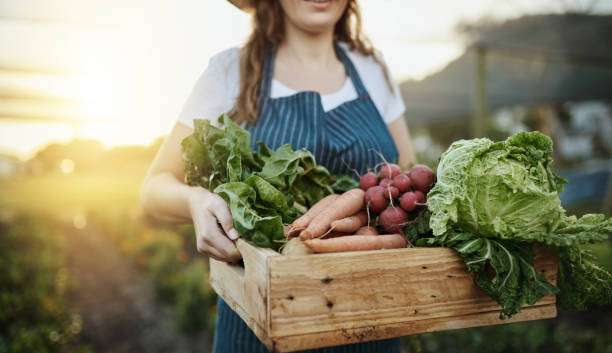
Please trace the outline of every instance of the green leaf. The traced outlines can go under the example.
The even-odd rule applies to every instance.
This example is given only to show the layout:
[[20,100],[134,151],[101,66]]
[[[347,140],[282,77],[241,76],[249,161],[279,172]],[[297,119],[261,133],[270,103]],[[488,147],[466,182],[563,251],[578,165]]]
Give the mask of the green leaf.
[[558,289],[546,281],[544,277],[535,270],[533,263],[533,253],[531,245],[493,239],[478,237],[468,233],[459,233],[442,237],[429,238],[429,245],[444,245],[456,250],[463,259],[469,272],[475,273],[475,283],[502,306],[500,318],[507,318],[519,312],[522,306],[533,304],[546,295],[558,293]]
[[[610,276],[585,257],[580,257],[576,246],[606,240],[612,232],[612,220],[604,215],[589,214],[581,217],[567,216],[560,202],[559,195],[566,181],[555,175],[552,169],[552,140],[539,132],[517,133],[503,142],[493,142],[487,139],[460,140],[452,144],[441,157],[437,172],[437,183],[428,194],[427,206],[431,212],[430,223],[434,238],[417,240],[417,244],[447,246],[457,250],[465,260],[469,270],[477,274],[475,278],[476,283],[502,305],[504,315],[512,315],[520,310],[521,305],[532,303],[543,295],[557,291],[533,270],[531,246],[536,243],[559,248],[562,269],[568,285],[562,285],[562,292],[568,292],[566,306],[583,307],[592,302],[608,301],[601,299],[607,288],[601,285],[602,280]],[[487,268],[493,269],[493,276]]]
[[251,187],[245,183],[239,182],[228,183],[222,184],[215,188],[214,192],[221,196],[228,204],[231,211],[235,229],[243,236],[249,238],[252,232],[255,228],[255,224],[260,218],[252,207],[256,200],[256,191]]
[[224,198],[228,204],[233,215],[235,228],[244,238],[253,240],[258,245],[276,249],[284,241],[283,224],[291,222],[302,213],[294,204],[297,200],[307,207],[333,191],[330,186],[332,178],[327,169],[316,164],[314,157],[310,152],[304,149],[294,151],[290,145],[284,145],[273,151],[261,142],[256,153],[251,148],[251,138],[249,132],[237,125],[224,113],[218,119],[219,128],[206,120],[194,120],[194,133],[183,140],[182,145],[185,164],[186,180],[190,185],[197,185],[213,190]]
[[284,209],[288,207],[287,199],[283,193],[264,179],[257,175],[250,175],[244,182],[249,185],[255,189],[257,194],[258,200],[267,205],[273,208],[278,209]]
[[416,214],[412,220],[408,223],[404,229],[404,233],[412,243],[416,243],[419,239],[431,236],[431,229],[429,225],[430,219],[431,214],[427,208],[421,208]]
[[332,188],[335,193],[343,193],[349,190],[354,189],[359,187],[359,182],[357,181],[353,178],[349,176],[344,175],[337,178],[336,177],[336,181],[332,184]]
[[602,267],[595,263],[593,255],[588,251],[580,248],[576,246],[559,248],[559,256],[560,262],[558,283],[561,290],[561,294],[558,298],[560,306],[566,309],[585,310],[593,306],[604,306],[612,304],[612,275]]

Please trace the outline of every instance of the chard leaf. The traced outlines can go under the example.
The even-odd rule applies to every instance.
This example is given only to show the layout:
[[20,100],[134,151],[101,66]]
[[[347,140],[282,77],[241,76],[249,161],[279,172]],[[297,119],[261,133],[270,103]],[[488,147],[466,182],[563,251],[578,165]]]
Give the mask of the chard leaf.
[[[300,208],[311,205],[332,192],[331,186],[333,178],[325,167],[317,165],[313,155],[305,149],[295,150],[289,145],[284,145],[275,150],[259,142],[258,152],[251,150],[251,137],[248,131],[235,124],[225,113],[218,120],[218,126],[214,126],[207,120],[194,120],[194,133],[184,139],[182,143],[186,180],[189,185],[197,185],[213,190],[226,200],[232,213],[235,227],[242,237],[253,241],[258,245],[277,249],[284,239],[282,222],[289,223],[302,214]],[[301,205],[296,207],[296,202]]]
[[283,209],[288,207],[287,199],[284,194],[264,179],[257,175],[253,174],[246,179],[245,183],[249,185],[255,189],[259,200],[263,203],[273,208],[279,209]]
[[[275,242],[283,238],[283,225],[281,216],[278,215],[262,216],[258,214],[253,206],[256,204],[257,196],[256,190],[246,183],[240,182],[231,182],[222,184],[213,191],[220,195],[228,204],[232,214],[235,229],[244,237],[248,240],[252,240],[255,234],[259,233],[266,236],[270,245],[267,247],[277,248],[281,245],[274,246]],[[260,238],[258,243],[263,244]]]
[[359,182],[357,181],[353,178],[349,176],[344,176],[337,178],[335,182],[331,186],[334,192],[337,193],[343,193],[349,190],[360,187],[359,186]]

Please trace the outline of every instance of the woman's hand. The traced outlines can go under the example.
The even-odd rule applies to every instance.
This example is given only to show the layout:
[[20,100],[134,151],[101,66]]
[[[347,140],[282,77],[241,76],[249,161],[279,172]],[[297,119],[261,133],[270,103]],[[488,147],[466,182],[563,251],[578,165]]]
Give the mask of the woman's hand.
[[209,191],[203,188],[193,188],[189,200],[189,208],[195,229],[197,249],[199,253],[205,254],[219,261],[231,262],[237,262],[241,257],[234,242],[239,237],[238,233],[234,228],[230,210],[225,200],[216,194]]

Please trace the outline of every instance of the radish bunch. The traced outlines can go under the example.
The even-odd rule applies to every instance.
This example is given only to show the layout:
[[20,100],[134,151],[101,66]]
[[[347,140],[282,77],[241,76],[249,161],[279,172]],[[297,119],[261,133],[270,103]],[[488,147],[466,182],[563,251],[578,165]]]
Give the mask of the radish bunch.
[[360,176],[360,188],[366,191],[365,196],[366,206],[370,214],[379,215],[379,223],[385,231],[398,234],[409,220],[410,213],[418,209],[418,207],[424,205],[426,200],[425,196],[435,182],[435,175],[429,167],[421,164],[417,164],[409,170],[402,172],[398,165],[390,163],[384,163],[377,173],[369,172]]

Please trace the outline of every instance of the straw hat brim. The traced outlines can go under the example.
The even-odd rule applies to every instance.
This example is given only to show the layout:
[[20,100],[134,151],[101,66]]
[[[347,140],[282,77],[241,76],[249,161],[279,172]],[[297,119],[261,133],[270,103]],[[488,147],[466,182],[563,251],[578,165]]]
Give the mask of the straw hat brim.
[[238,8],[244,11],[248,11],[253,9],[254,5],[254,0],[228,0],[229,2]]

